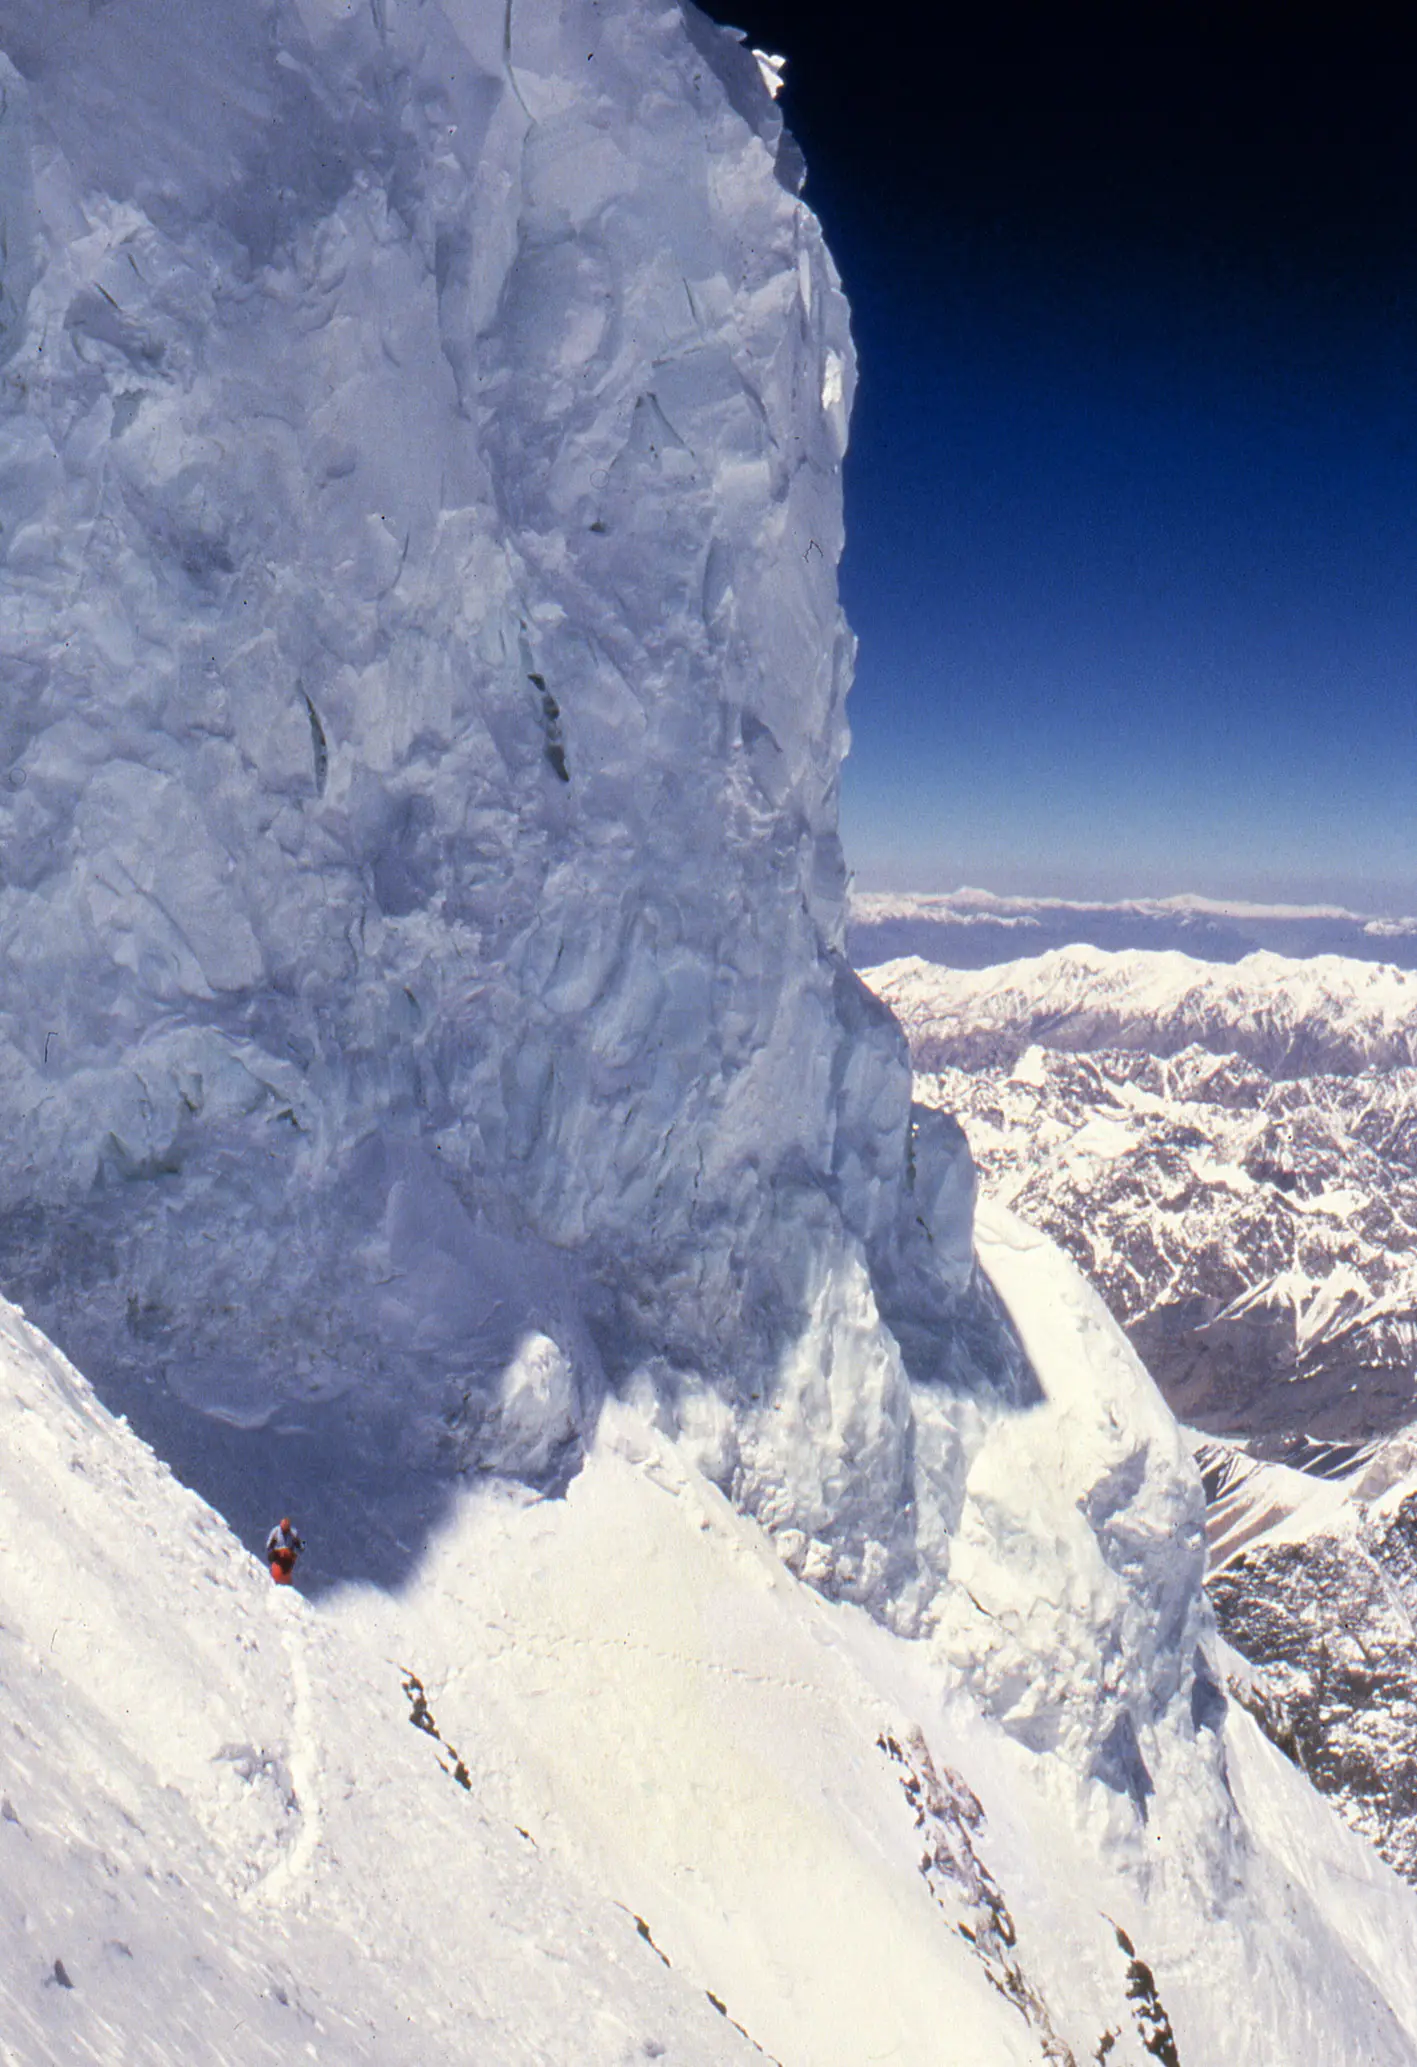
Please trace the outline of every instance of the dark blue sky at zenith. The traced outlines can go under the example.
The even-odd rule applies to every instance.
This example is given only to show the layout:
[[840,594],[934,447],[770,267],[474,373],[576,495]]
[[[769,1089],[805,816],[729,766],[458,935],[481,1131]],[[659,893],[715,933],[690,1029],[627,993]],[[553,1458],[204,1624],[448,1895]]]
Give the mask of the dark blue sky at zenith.
[[842,595],[861,644],[842,816],[848,860],[860,888],[944,889],[967,881],[1003,891],[1100,897],[1183,892],[1417,912],[1417,86],[1413,47],[1354,26],[1304,30],[1286,18],[1158,1],[1126,12],[1000,4],[973,11],[906,0],[872,14],[815,0],[715,0],[710,11],[789,59],[784,111],[808,158],[808,186],[852,302],[861,373],[846,480],[848,537]]

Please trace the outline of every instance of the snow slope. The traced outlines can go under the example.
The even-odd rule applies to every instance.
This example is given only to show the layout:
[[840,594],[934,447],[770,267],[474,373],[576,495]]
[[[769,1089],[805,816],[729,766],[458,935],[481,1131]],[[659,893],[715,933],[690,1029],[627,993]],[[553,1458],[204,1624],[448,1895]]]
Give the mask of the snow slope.
[[621,1913],[572,1886],[508,1823],[491,1820],[439,1770],[427,1739],[409,1730],[399,1662],[316,1616],[297,1593],[276,1593],[259,1562],[96,1401],[80,1377],[10,1309],[0,1322],[5,1431],[0,1453],[0,1537],[3,1559],[0,1788],[0,2044],[9,2063],[277,2062],[301,2051],[323,2062],[399,2063],[427,2059],[430,2043],[448,2059],[531,2062],[669,2057],[708,2063],[748,2056],[697,1992],[667,1977]]
[[[1189,1732],[1143,1731],[1155,1781],[1143,1821],[1112,1774],[1077,1783],[1001,1714],[983,1716],[935,1643],[909,1642],[803,1585],[639,1405],[613,1405],[564,1501],[504,1484],[466,1492],[407,1592],[350,1587],[316,1605],[276,1589],[210,1510],[178,1485],[34,1330],[9,1309],[0,1318],[0,1648],[0,2039],[15,2067],[77,2062],[258,2062],[302,2050],[322,2062],[681,2062],[776,2058],[787,2067],[854,2067],[875,2056],[939,2067],[1092,2059],[1110,2032],[1110,2061],[1405,2063],[1417,2059],[1417,1904],[1216,1690]],[[1025,1337],[1045,1342],[1051,1314],[1081,1344],[1107,1328],[1079,1279],[1018,1223],[999,1223],[986,1244]],[[1005,1606],[981,1535],[969,1580],[1022,1644],[1050,1644],[1070,1581],[1050,1555],[1068,1509],[1064,1483],[1055,1510],[1031,1518],[1033,1582]],[[1085,1401],[1069,1391],[1067,1347],[1043,1365],[1039,1436],[1066,1468]],[[1145,1382],[1115,1336],[1109,1417],[1142,1406]],[[972,1499],[996,1515],[1008,1492],[982,1471]]]

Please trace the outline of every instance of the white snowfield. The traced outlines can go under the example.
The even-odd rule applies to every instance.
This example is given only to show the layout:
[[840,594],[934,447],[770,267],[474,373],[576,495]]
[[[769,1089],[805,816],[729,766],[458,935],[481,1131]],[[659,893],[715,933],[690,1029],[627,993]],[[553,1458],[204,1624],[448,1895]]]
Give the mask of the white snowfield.
[[[0,1315],[0,2048],[6,2063],[404,2062],[716,2063],[773,2056],[787,2067],[855,2067],[872,2058],[943,2067],[1092,2059],[1109,2033],[1108,2061],[1372,2066],[1417,2060],[1417,1907],[1409,1890],[1344,1829],[1234,1705],[1142,1726],[1136,1747],[1151,1771],[1144,1821],[1114,1775],[1080,1783],[1041,1745],[981,1711],[937,1643],[905,1640],[811,1591],[636,1404],[607,1406],[589,1463],[560,1502],[497,1483],[467,1492],[405,1593],[351,1587],[316,1606],[282,1589],[11,1308]],[[983,1248],[1033,1346],[1056,1339],[1031,1427],[1050,1469],[1003,1442],[977,1472],[967,1585],[1011,1631],[1001,1662],[1033,1718],[1067,1709],[1066,1672],[1127,1671],[1120,1627],[1102,1660],[1061,1658],[1059,1624],[1086,1625],[1085,1591],[1124,1599],[1132,1579],[1071,1560],[1079,1528],[1074,1473],[1123,1412],[1135,1439],[1165,1439],[1160,1408],[1081,1281],[1042,1239],[1002,1220]],[[1056,1661],[1048,1693],[1026,1691],[1030,1643]],[[1133,1534],[1118,1570],[1162,1553]],[[1078,1386],[1100,1342],[1104,1392]]]
[[[609,1900],[597,1899],[439,1768],[436,1742],[409,1729],[402,1640],[387,1652],[376,1629],[313,1613],[298,1594],[274,1590],[263,1566],[104,1409],[64,1361],[10,1310],[4,1317],[0,1529],[4,1575],[0,1638],[0,2056],[10,2063],[361,2062],[683,2059],[702,2063],[750,2057],[698,1991],[668,1975]],[[398,1633],[416,1649],[416,1617]]]

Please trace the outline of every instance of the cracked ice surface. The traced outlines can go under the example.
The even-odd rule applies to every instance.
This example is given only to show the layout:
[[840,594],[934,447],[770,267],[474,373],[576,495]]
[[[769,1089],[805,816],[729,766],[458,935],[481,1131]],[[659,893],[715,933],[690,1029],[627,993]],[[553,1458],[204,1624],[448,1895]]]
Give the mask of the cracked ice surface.
[[178,1396],[245,1428],[342,1393],[458,1403],[475,1429],[523,1340],[544,1332],[567,1361],[554,1423],[568,1442],[604,1374],[651,1354],[735,1374],[764,1366],[811,1307],[816,1261],[833,1246],[888,1243],[905,1157],[910,1079],[898,1034],[844,966],[836,793],[852,647],[836,601],[841,459],[853,377],[846,308],[756,59],[701,17],[614,0],[543,9],[461,0],[355,9],[332,0],[114,0],[100,8],[1,0],[0,220],[3,224],[0,705],[0,1101],[8,1143],[0,1211],[2,1280],[98,1374],[162,1375]]

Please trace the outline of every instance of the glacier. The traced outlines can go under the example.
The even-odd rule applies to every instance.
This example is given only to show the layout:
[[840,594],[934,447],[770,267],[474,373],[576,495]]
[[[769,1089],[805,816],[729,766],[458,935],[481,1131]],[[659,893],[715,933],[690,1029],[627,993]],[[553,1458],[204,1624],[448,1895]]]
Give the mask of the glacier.
[[[834,1502],[777,1379],[802,1341],[809,1366],[885,1307],[908,1357],[990,1302],[971,1265],[969,1160],[957,1127],[912,1109],[904,1040],[846,963],[837,795],[852,644],[837,601],[842,455],[854,378],[847,310],[759,62],[694,10],[500,14],[493,8],[119,5],[6,8],[8,221],[32,225],[6,363],[6,736],[0,792],[3,1101],[13,1121],[0,1214],[0,1280],[135,1420],[250,1529],[288,1433],[329,1488],[323,1535],[344,1571],[397,1572],[451,1462],[565,1480],[607,1389],[647,1381],[670,1410],[715,1392],[718,1472],[853,1590],[928,1597],[933,1557],[908,1526],[909,1383],[883,1338],[866,1402],[832,1406],[880,1455]],[[363,1514],[389,1479],[424,1490],[372,1541]]]
[[[7,1785],[4,1982],[22,2059],[101,2057],[114,2028],[142,2031],[134,2058],[215,2058],[247,1998],[261,2006],[244,2059],[272,2054],[299,1989],[262,1947],[315,1978],[301,2015],[331,2060],[404,2058],[410,2002],[454,2058],[859,2061],[881,2048],[917,2061],[1417,2059],[1411,1897],[1226,1705],[1202,1578],[1203,1492],[1178,1428],[1102,1304],[1048,1241],[977,1202],[958,1122],[913,1104],[905,1035],[848,965],[837,796],[853,645],[837,601],[842,461],[855,377],[847,309],[774,99],[775,68],[679,0],[0,0],[0,953],[0,1285],[28,1316],[5,1312],[4,1694],[19,1756]],[[283,1506],[306,1525],[311,1601],[275,1601],[247,1551]],[[169,1940],[201,1962],[207,2006],[162,2029]],[[371,1824],[367,1774],[392,1790]]]

